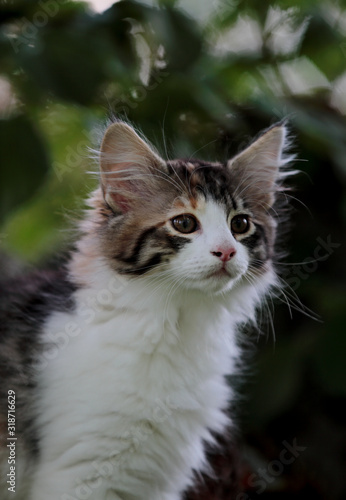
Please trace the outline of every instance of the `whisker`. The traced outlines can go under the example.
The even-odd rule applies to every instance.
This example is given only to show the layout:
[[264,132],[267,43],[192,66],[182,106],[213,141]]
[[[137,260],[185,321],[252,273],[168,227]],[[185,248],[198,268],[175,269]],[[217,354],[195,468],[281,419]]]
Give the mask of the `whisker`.
[[205,144],[201,147],[193,152],[189,157],[189,160],[194,157],[194,155],[202,150],[206,147],[218,141],[217,140],[216,138],[215,140],[213,140]]

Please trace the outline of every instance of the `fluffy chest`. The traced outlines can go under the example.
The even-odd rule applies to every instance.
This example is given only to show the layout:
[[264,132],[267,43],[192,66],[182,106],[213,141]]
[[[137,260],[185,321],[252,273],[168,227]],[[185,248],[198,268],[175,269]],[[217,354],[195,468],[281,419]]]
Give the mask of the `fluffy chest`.
[[143,477],[139,498],[143,497],[143,488],[147,488],[146,498],[156,498],[152,488],[166,488],[170,477],[174,479],[174,488],[183,488],[191,478],[192,470],[200,468],[204,461],[203,442],[212,439],[210,431],[222,431],[229,421],[224,411],[232,394],[223,376],[233,371],[233,364],[238,354],[228,316],[219,308],[212,308],[191,299],[185,308],[173,303],[166,307],[159,303],[149,309],[122,306],[102,308],[94,314],[88,314],[78,305],[74,313],[54,315],[47,324],[44,335],[47,345],[56,343],[54,349],[45,351],[50,357],[39,372],[40,397],[38,401],[38,423],[42,436],[41,458],[46,465],[45,475],[49,476],[54,468],[67,477],[63,480],[73,489],[80,483],[92,489],[99,482],[100,474],[98,470],[106,464],[110,472],[102,483],[103,489],[119,488],[139,477]]
[[48,418],[56,420],[61,409],[60,401],[67,405],[76,430],[81,426],[99,426],[98,420],[106,422],[109,430],[121,420],[152,420],[154,413],[165,407],[175,409],[175,419],[190,418],[199,413],[206,419],[216,410],[227,405],[228,391],[224,383],[224,376],[233,370],[232,364],[237,354],[237,349],[233,341],[227,318],[216,311],[191,308],[183,309],[174,307],[162,314],[159,308],[155,311],[104,310],[86,321],[79,308],[75,314],[57,314],[48,322],[45,335],[48,342],[56,338],[57,343],[42,373],[41,386],[45,396]]
[[65,381],[77,387],[81,396],[84,392],[89,400],[92,393],[95,397],[102,392],[115,402],[117,395],[124,392],[141,394],[141,397],[150,399],[168,390],[184,392],[218,375],[228,374],[233,351],[237,349],[232,342],[230,327],[225,316],[221,316],[220,312],[173,308],[163,314],[159,307],[157,311],[129,311],[128,309],[104,310],[92,319],[85,320],[82,315],[77,313],[55,315],[47,325],[45,339],[56,343],[51,352],[46,352],[47,360],[45,374],[63,385]]

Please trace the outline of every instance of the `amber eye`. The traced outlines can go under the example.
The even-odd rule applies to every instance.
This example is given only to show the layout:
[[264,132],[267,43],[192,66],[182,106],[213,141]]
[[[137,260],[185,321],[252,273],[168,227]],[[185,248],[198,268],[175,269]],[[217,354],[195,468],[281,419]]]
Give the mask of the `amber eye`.
[[178,216],[177,216],[172,219],[172,224],[175,229],[180,232],[186,234],[192,233],[193,232],[197,230],[198,224],[196,218],[191,215],[183,214]]
[[250,226],[249,219],[247,215],[236,215],[231,221],[231,228],[232,232],[238,234],[242,234],[247,232]]

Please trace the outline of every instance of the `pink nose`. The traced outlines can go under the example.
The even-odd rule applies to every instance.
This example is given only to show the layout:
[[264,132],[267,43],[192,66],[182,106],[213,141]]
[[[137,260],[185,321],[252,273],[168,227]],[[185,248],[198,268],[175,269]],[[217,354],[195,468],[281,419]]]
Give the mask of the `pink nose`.
[[215,251],[211,251],[212,255],[214,255],[219,258],[222,262],[226,262],[230,260],[231,258],[235,256],[236,252],[236,248],[229,246],[218,247]]

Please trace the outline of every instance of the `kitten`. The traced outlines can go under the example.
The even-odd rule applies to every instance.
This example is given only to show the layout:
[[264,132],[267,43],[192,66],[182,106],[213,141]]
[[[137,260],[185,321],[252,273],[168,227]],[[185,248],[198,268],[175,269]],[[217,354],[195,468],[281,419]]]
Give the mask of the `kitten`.
[[81,226],[81,235],[68,262],[58,270],[39,272],[3,283],[0,317],[0,435],[1,499],[34,500],[178,500],[193,482],[195,471],[207,470],[204,445],[213,442],[216,433],[223,433],[231,421],[226,411],[234,394],[224,378],[238,370],[241,353],[239,327],[255,317],[256,309],[278,281],[272,264],[277,222],[273,206],[285,175],[282,169],[290,159],[284,156],[286,129],[282,123],[267,130],[245,150],[224,164],[191,160],[164,161],[128,124],[119,121],[110,125],[103,138],[100,154],[100,186],[89,199],[90,208]]

